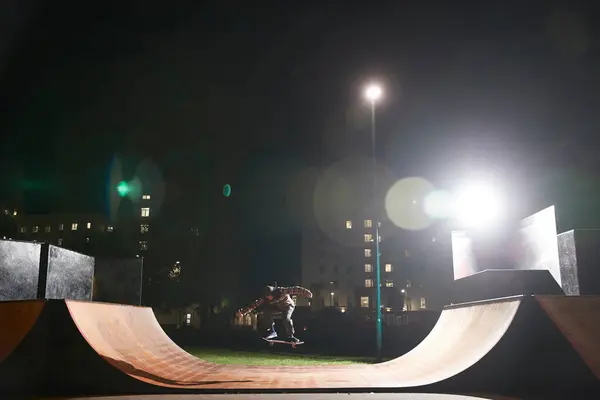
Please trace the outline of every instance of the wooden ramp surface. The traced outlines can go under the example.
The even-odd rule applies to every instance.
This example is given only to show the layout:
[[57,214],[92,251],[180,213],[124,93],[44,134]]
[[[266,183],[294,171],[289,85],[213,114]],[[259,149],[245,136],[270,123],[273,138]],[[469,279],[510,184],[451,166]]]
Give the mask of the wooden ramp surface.
[[490,304],[481,304],[444,311],[432,332],[424,341],[408,354],[392,361],[373,366],[367,365],[320,367],[289,367],[220,365],[209,363],[192,356],[172,342],[159,325],[151,309],[125,306],[114,306],[106,304],[67,301],[67,306],[79,330],[93,349],[110,363],[129,375],[154,385],[173,387],[199,388],[222,387],[243,389],[262,388],[317,388],[422,386],[447,379],[458,374],[477,362],[496,345],[508,328],[520,305],[520,299]]
[[[75,301],[32,301],[0,304],[0,317],[5,327],[6,318],[15,319],[15,306],[26,311],[18,329],[31,331],[10,336],[6,344],[0,344],[0,349],[6,360],[0,366],[0,392],[13,393],[23,390],[14,382],[20,375],[36,372],[47,378],[29,386],[36,387],[38,392],[69,391],[79,394],[156,393],[206,391],[229,392],[374,390],[425,391],[445,391],[468,393],[513,393],[525,384],[537,392],[561,389],[570,390],[595,390],[598,385],[598,340],[598,323],[593,324],[588,321],[593,315],[598,321],[600,298],[583,300],[558,296],[537,298],[519,297],[447,307],[431,332],[417,347],[402,357],[377,365],[324,366],[296,367],[225,365],[213,364],[190,355],[174,343],[160,327],[151,308]],[[582,310],[587,326],[573,316],[574,310]],[[38,322],[32,323],[33,315],[38,315]]]

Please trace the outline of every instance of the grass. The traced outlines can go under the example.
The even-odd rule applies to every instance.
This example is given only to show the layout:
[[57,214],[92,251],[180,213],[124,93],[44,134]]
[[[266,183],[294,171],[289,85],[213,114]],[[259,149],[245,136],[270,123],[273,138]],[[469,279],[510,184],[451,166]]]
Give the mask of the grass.
[[250,352],[248,351],[237,351],[225,349],[192,347],[184,349],[189,353],[203,360],[219,364],[260,365],[279,365],[277,366],[290,365],[300,366],[309,365],[339,365],[362,364],[370,364],[375,361],[369,358],[324,356],[317,355],[297,354],[286,353],[286,354],[263,351]]

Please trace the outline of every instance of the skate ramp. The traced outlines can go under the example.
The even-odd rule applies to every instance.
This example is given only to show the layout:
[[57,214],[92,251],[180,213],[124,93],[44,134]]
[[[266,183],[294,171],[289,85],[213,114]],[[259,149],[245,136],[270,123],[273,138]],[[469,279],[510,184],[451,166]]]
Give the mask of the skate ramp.
[[[569,303],[571,298],[562,297],[558,300],[549,298],[518,297],[446,307],[429,336],[412,351],[394,360],[376,365],[297,367],[218,365],[195,358],[177,346],[162,330],[150,308],[74,301],[55,301],[41,302],[43,309],[33,327],[0,366],[0,387],[4,393],[83,394],[184,393],[199,391],[221,392],[360,391],[390,390],[401,391],[516,394],[524,387],[536,393],[551,393],[557,390],[568,390],[573,397],[578,389],[590,393],[598,388],[598,378],[593,372],[597,355],[583,355],[589,350],[595,350],[593,333],[580,332],[578,337],[587,337],[591,343],[576,349],[546,311],[550,304]],[[31,379],[31,371],[36,371],[41,378]],[[571,320],[561,319],[563,325],[570,326]]]
[[[338,393],[334,394],[285,394],[284,400],[520,400],[522,399],[483,395],[459,395],[437,394],[407,393],[402,394],[390,393],[384,394],[362,393],[353,394],[345,393]],[[220,395],[209,394],[207,395],[197,394],[199,395],[173,395],[153,396],[151,400],[282,400],[282,394],[242,394]],[[89,397],[67,398],[61,400],[147,400],[148,396],[138,395],[131,396],[107,397]]]
[[38,319],[45,305],[43,301],[9,301],[7,302],[0,302],[0,314],[1,318],[0,333],[0,363],[9,356],[31,330]]
[[92,348],[111,364],[133,377],[155,385],[170,387],[186,386],[191,387],[220,387],[225,385],[229,388],[238,389],[274,388],[281,389],[298,388],[393,387],[399,384],[406,387],[429,385],[455,376],[478,361],[495,346],[505,333],[519,308],[520,299],[489,304],[481,304],[445,311],[429,336],[418,346],[404,357],[374,366],[357,365],[353,366],[318,367],[318,376],[314,367],[289,367],[278,369],[272,367],[221,365],[211,364],[190,355],[173,343],[160,327],[150,308],[110,307],[104,304],[96,304],[68,301],[67,306],[74,322]]
[[600,296],[580,296],[574,297],[552,296],[538,298],[538,302],[563,334],[568,339],[575,349],[594,373],[600,380]]

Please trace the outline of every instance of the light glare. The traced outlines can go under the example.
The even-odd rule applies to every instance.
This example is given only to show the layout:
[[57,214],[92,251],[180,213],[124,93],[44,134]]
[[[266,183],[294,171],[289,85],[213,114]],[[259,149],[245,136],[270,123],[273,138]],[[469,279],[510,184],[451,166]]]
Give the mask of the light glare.
[[498,194],[491,185],[483,183],[472,183],[461,188],[455,192],[453,204],[454,211],[453,214],[455,219],[462,225],[468,228],[485,227],[499,220],[504,211],[502,202]]
[[424,210],[426,214],[430,217],[434,219],[442,219],[450,217],[453,211],[452,208],[452,195],[446,191],[440,190],[436,190],[427,195],[424,200]]
[[382,93],[382,90],[380,86],[376,85],[372,85],[368,86],[365,93],[368,100],[372,101],[373,102],[377,100],[381,97]]

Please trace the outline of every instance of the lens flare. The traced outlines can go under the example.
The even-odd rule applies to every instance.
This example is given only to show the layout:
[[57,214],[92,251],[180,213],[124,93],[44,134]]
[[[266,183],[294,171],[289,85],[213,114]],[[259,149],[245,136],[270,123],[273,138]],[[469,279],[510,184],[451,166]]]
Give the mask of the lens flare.
[[422,178],[418,177],[409,177],[400,180],[393,184],[388,191],[385,198],[385,209],[390,220],[397,226],[403,229],[410,230],[421,230],[427,228],[433,221],[425,211],[425,200],[427,196],[435,190],[434,185]]

